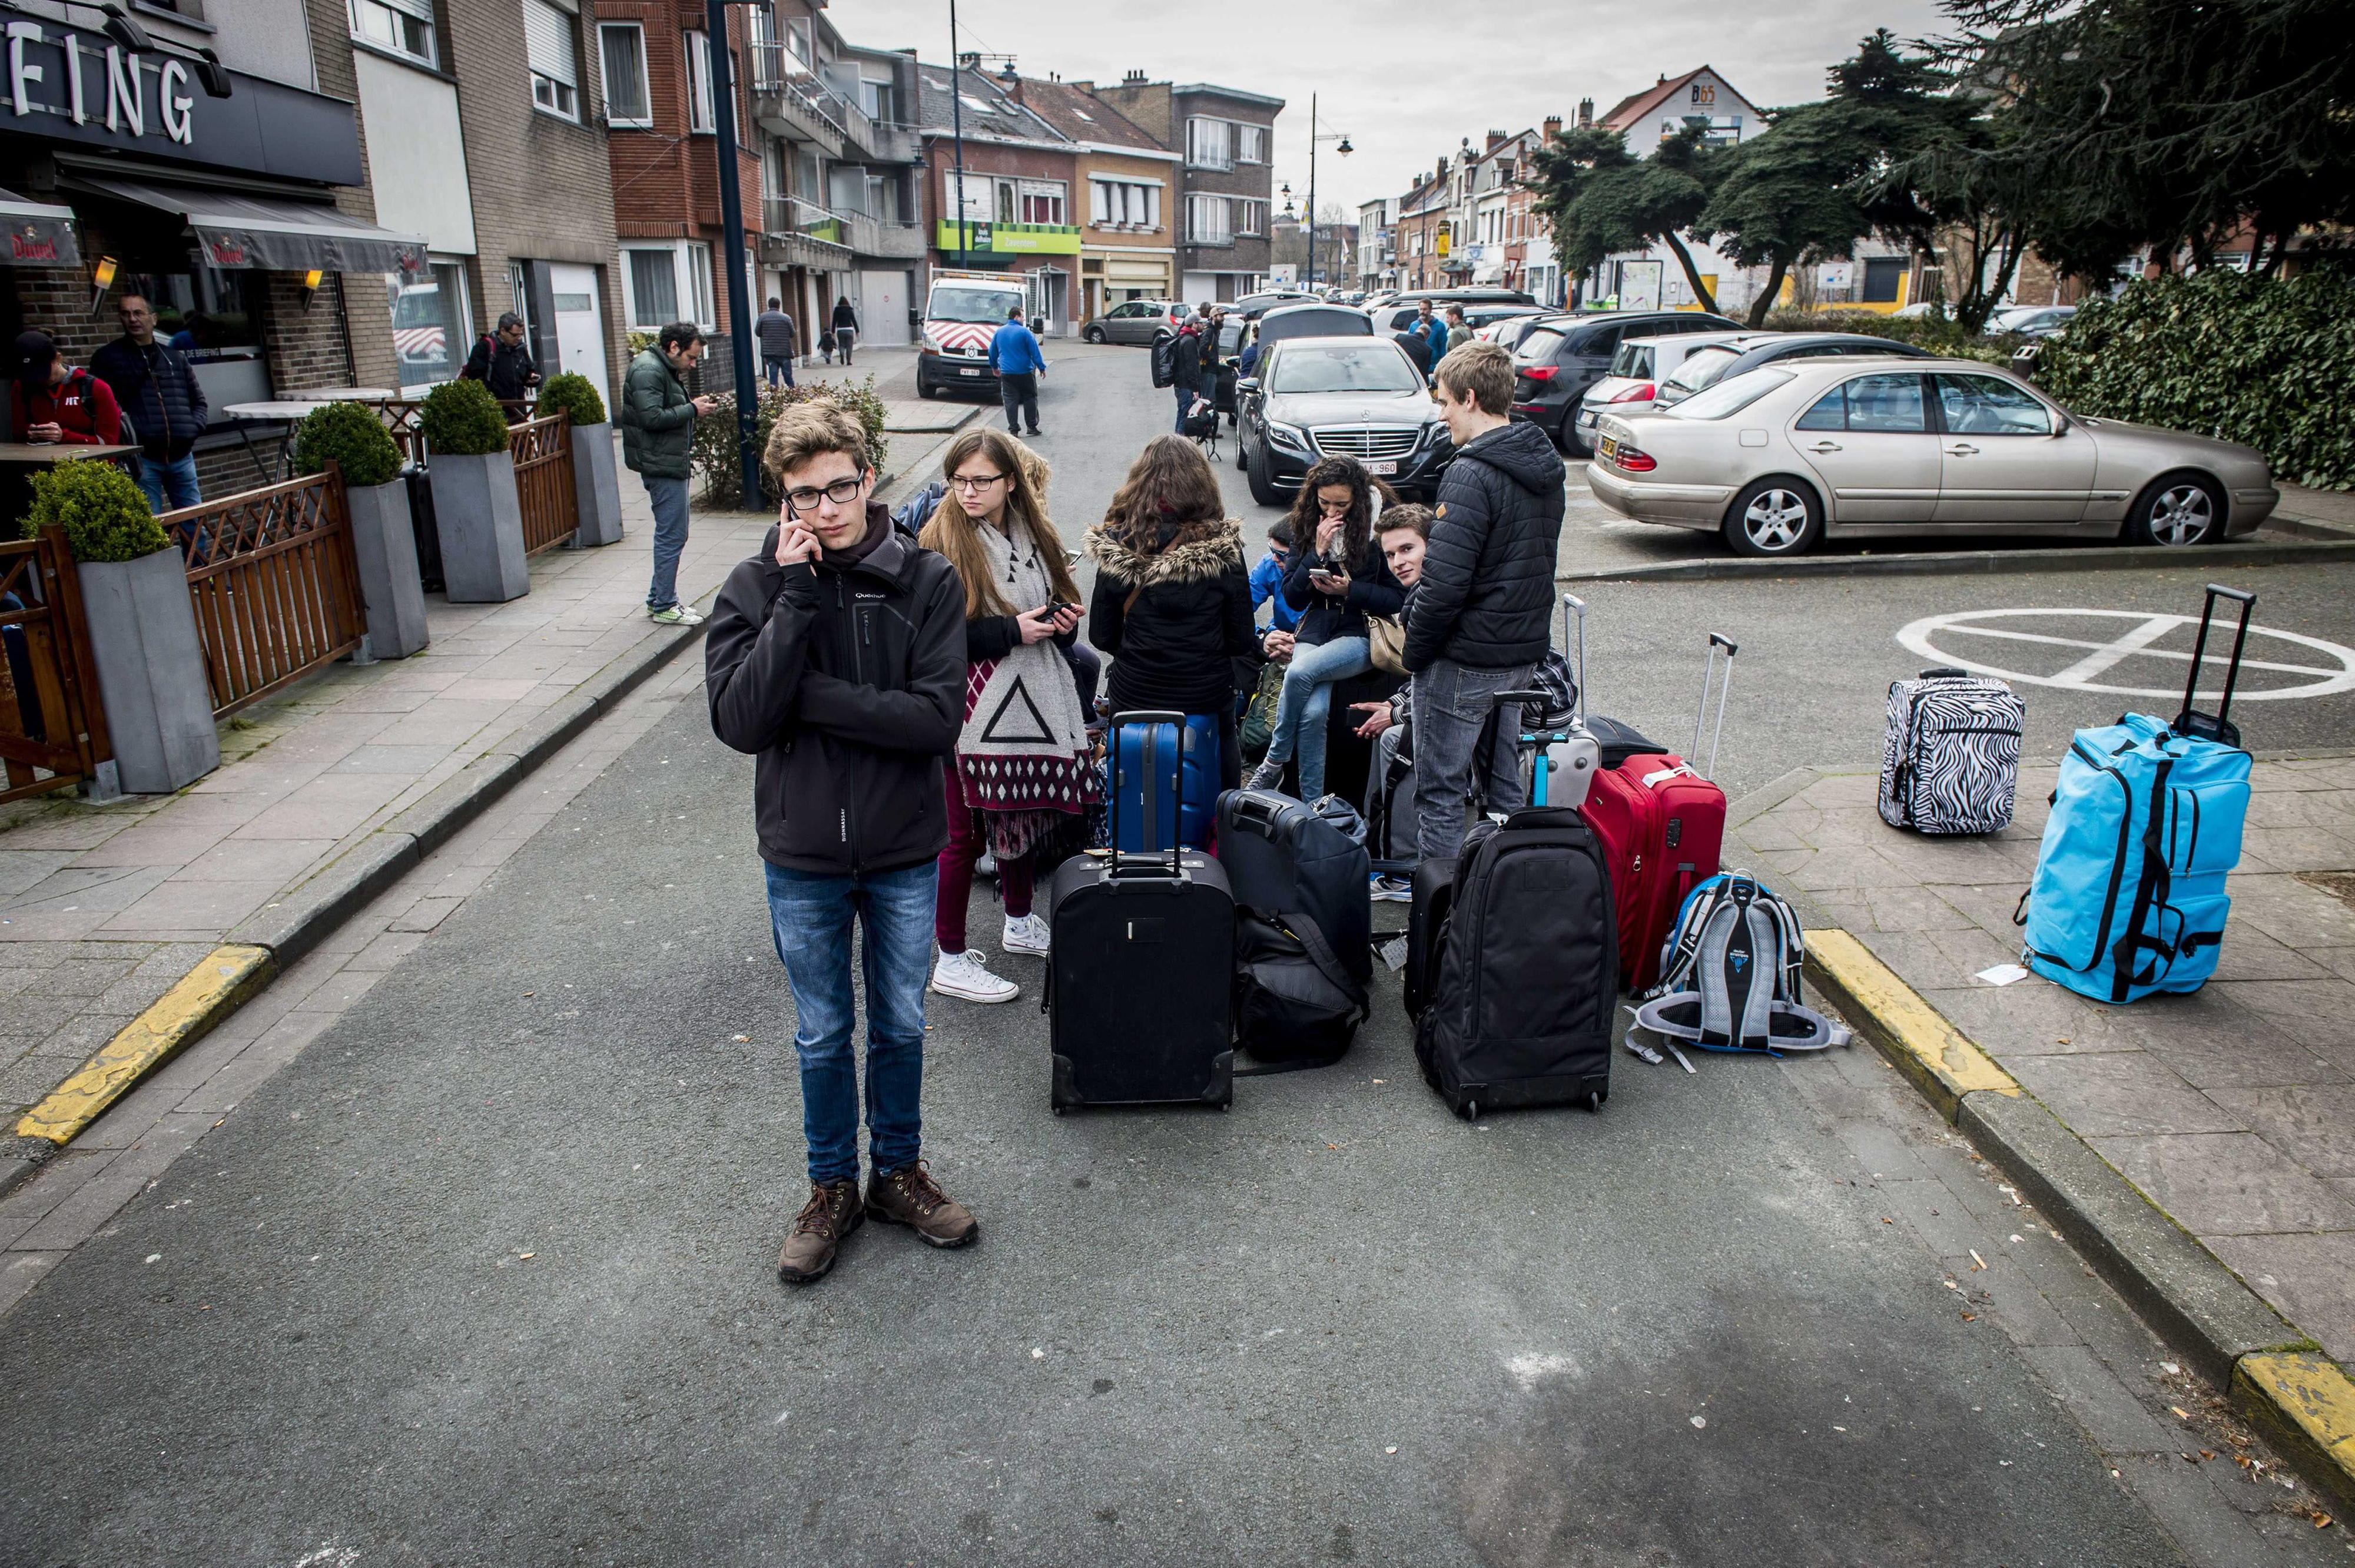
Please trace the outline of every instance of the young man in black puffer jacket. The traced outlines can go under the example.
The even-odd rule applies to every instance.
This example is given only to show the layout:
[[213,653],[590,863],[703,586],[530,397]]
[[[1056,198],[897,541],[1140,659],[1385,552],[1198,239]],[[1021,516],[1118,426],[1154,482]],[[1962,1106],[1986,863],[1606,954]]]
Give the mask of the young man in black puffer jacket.
[[[1565,468],[1549,440],[1535,426],[1508,420],[1513,375],[1509,355],[1494,344],[1475,341],[1447,353],[1435,370],[1436,389],[1456,453],[1440,482],[1422,574],[1406,625],[1403,661],[1413,678],[1419,856],[1428,859],[1455,857],[1465,830],[1465,802],[1472,784],[1474,749],[1495,692],[1529,687],[1535,665],[1546,654],[1559,536],[1565,511]],[[1518,759],[1499,746],[1489,781],[1487,798],[1499,810],[1521,804]]]

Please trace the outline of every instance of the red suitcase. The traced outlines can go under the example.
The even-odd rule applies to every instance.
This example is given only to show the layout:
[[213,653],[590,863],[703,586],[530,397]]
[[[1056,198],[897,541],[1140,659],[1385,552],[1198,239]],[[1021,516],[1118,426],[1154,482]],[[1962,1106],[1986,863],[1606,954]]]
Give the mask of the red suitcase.
[[[1698,883],[1718,873],[1727,809],[1723,792],[1679,756],[1662,752],[1638,753],[1597,773],[1581,813],[1603,843],[1610,869],[1619,930],[1621,981],[1637,994],[1657,982],[1661,948],[1686,896]],[[1712,634],[1702,693],[1703,711],[1718,650],[1725,650],[1727,672],[1717,720],[1720,738],[1735,645]],[[1695,752],[1701,730],[1697,722]]]

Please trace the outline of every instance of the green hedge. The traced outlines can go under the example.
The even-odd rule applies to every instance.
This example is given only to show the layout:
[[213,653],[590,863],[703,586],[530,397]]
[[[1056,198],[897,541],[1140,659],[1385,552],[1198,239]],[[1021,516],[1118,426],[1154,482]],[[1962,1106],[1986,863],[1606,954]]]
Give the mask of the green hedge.
[[2277,479],[2318,488],[2355,489],[2355,274],[2327,266],[2287,280],[2259,280],[2218,268],[2191,276],[2138,280],[2115,299],[2085,302],[2061,337],[2048,340],[2039,355],[2038,383],[2073,411],[2216,436],[2251,445],[2264,453]]
[[508,449],[509,430],[500,403],[481,381],[462,378],[432,388],[420,407],[420,425],[432,454],[488,454]]
[[322,472],[330,459],[339,464],[347,486],[375,486],[391,482],[398,475],[401,462],[398,447],[372,407],[347,401],[325,404],[304,418],[295,439],[295,462],[298,471],[305,475]]
[[561,372],[549,378],[542,388],[535,411],[537,417],[546,418],[560,411],[567,414],[574,428],[606,423],[607,411],[598,389],[586,377],[575,372]]
[[62,525],[76,561],[124,563],[168,548],[173,542],[155,518],[139,485],[113,463],[94,459],[64,461],[31,478],[32,507],[24,529],[27,538],[53,524]]
[[[778,411],[790,404],[815,400],[831,400],[846,408],[859,419],[867,433],[868,462],[879,477],[884,474],[889,444],[883,433],[886,409],[869,376],[863,383],[821,383],[762,390],[756,408],[757,440],[763,451]],[[705,504],[724,510],[742,507],[740,464],[737,452],[736,413],[732,396],[721,394],[714,411],[697,420],[691,463],[705,480]],[[779,505],[782,499],[764,470],[762,480],[764,509]]]

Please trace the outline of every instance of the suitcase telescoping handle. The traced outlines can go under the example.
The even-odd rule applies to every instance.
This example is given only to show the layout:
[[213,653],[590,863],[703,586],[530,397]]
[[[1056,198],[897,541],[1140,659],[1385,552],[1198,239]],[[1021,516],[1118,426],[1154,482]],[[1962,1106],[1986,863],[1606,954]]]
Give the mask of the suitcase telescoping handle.
[[1738,645],[1720,634],[1709,634],[1708,657],[1705,665],[1693,746],[1689,761],[1699,758],[1702,732],[1707,720],[1708,698],[1717,668],[1719,652],[1722,651],[1724,657],[1722,680],[1719,687],[1719,705],[1711,741],[1709,765],[1703,776],[1713,778],[1730,692],[1732,677]]
[[[1476,741],[1471,800],[1476,816],[1485,814],[1487,806],[1487,785],[1493,766],[1494,748],[1501,738],[1504,709],[1510,705],[1518,708],[1517,719],[1534,708],[1540,710],[1549,700],[1547,693],[1533,688],[1498,691],[1490,695],[1490,710]],[[1537,733],[1533,729],[1516,725],[1516,753],[1528,749],[1542,762],[1544,744],[1560,737],[1559,732]],[[1547,805],[1545,769],[1540,765],[1532,770],[1528,804],[1537,806]]]
[[[1133,856],[1124,867],[1120,848],[1119,784],[1119,731],[1133,724],[1149,729],[1144,752],[1150,753],[1152,740],[1150,728],[1165,723],[1176,726],[1178,743],[1173,747],[1170,810],[1176,821],[1183,792],[1183,763],[1186,715],[1169,710],[1133,710],[1114,714],[1109,721],[1107,742],[1114,773],[1113,800],[1108,804],[1107,828],[1112,846],[1111,867],[1114,877],[1161,877],[1165,871],[1156,854]],[[1166,873],[1167,880],[1183,880],[1181,833],[1174,831]]]
[[1571,615],[1574,611],[1576,618],[1575,645],[1576,653],[1577,713],[1582,727],[1585,726],[1587,716],[1587,678],[1584,664],[1584,642],[1583,635],[1586,607],[1583,600],[1575,594],[1563,593],[1565,654],[1569,653],[1572,637],[1570,624]]
[[[2188,678],[2183,706],[2172,726],[2178,733],[2237,747],[2241,741],[2238,728],[2229,723],[2229,712],[2255,600],[2255,594],[2212,583],[2206,585],[2206,597]],[[2217,713],[2212,718],[2195,712],[2193,709],[2211,627],[2219,597],[2234,601],[2241,606],[2238,625]]]

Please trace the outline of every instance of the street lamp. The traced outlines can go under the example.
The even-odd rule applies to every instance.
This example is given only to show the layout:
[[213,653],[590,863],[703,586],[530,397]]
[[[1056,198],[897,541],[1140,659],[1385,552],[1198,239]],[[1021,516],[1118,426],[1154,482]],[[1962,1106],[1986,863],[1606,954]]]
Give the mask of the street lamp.
[[[1347,133],[1319,133],[1318,129],[1317,96],[1312,92],[1312,112],[1307,227],[1308,285],[1313,291],[1317,272],[1316,186],[1316,146],[1319,142],[1333,141],[1337,143],[1337,153],[1345,157],[1354,151]],[[1289,200],[1289,188],[1287,185],[1285,192]]]
[[762,505],[757,427],[758,383],[752,360],[745,232],[739,182],[736,103],[727,11],[731,5],[753,4],[758,0],[707,0],[707,47],[712,86],[717,165],[722,219],[741,475],[745,507],[757,511]]

